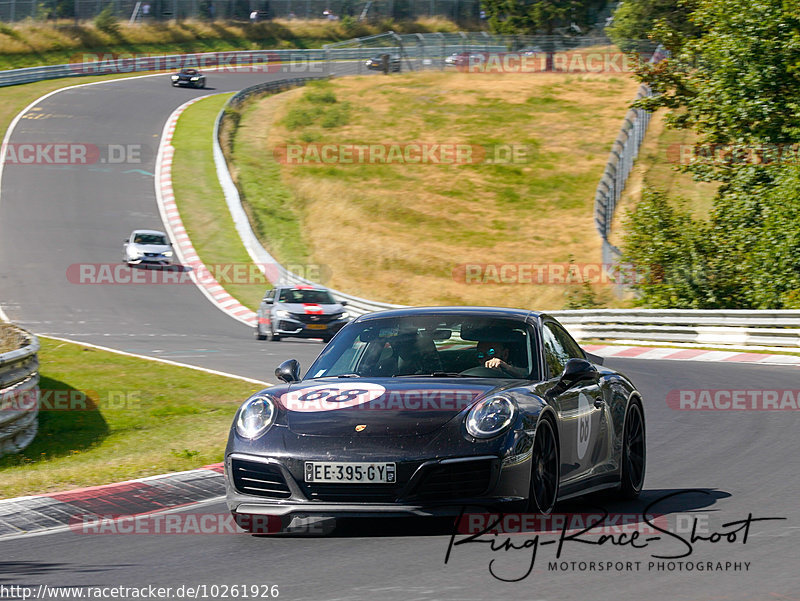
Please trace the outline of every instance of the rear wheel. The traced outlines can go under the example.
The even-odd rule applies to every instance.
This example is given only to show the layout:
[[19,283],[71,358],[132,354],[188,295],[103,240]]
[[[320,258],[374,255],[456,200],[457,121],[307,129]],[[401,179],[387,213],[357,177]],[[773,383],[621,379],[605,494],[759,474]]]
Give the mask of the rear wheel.
[[542,514],[549,514],[555,506],[558,494],[560,471],[560,463],[558,446],[553,425],[549,419],[542,418],[537,425],[534,439],[532,455],[532,470],[529,497],[529,511],[535,511]]
[[621,482],[619,494],[622,498],[631,499],[638,497],[643,486],[646,462],[646,447],[645,426],[642,409],[638,401],[630,401],[625,421],[623,440],[621,468]]

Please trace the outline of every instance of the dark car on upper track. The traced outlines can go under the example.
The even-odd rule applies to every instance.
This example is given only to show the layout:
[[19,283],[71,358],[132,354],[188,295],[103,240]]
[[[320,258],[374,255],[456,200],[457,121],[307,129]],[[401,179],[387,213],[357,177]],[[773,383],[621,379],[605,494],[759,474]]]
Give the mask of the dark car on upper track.
[[[383,54],[379,54],[369,59],[364,63],[368,70],[384,70]],[[387,71],[397,72],[401,72],[401,56],[398,54],[388,54]]]
[[177,73],[172,75],[171,78],[172,86],[176,87],[177,86],[203,88],[206,86],[206,77],[199,70],[192,68],[183,68]]
[[294,286],[279,286],[267,291],[258,309],[255,333],[259,340],[279,341],[284,337],[320,338],[327,343],[351,318],[345,309],[346,301],[337,301],[326,288],[301,285]]
[[239,524],[252,531],[269,522],[270,531],[295,528],[301,520],[374,515],[457,515],[463,506],[511,508],[549,514],[557,501],[608,488],[627,499],[639,495],[645,475],[645,423],[642,396],[625,376],[601,365],[601,359],[586,354],[554,317],[526,310],[470,307],[396,309],[364,315],[345,325],[301,379],[298,361],[286,360],[274,373],[284,383],[259,391],[244,402],[235,415],[225,454],[227,504]]

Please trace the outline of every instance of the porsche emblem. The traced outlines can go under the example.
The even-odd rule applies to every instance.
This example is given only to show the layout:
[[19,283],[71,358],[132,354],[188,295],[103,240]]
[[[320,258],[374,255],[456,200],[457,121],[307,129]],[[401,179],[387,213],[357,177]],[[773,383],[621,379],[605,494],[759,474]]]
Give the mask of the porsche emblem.
[[355,426],[355,430],[356,432],[360,432],[366,429],[366,424],[360,424]]

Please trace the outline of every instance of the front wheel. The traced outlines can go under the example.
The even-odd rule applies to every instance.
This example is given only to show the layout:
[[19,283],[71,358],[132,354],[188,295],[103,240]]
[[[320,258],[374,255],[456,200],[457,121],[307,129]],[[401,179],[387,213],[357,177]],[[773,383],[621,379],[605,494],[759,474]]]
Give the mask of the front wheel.
[[642,409],[638,402],[632,401],[629,405],[625,421],[622,451],[621,472],[621,482],[619,492],[620,497],[626,499],[633,499],[639,496],[643,486],[646,462],[646,449],[645,426]]
[[275,334],[271,324],[267,335],[267,340],[276,342],[280,341],[281,337],[279,335]]
[[540,419],[536,429],[532,453],[532,470],[529,497],[529,510],[544,514],[551,513],[557,501],[559,487],[560,469],[560,462],[558,446],[553,425],[549,419]]

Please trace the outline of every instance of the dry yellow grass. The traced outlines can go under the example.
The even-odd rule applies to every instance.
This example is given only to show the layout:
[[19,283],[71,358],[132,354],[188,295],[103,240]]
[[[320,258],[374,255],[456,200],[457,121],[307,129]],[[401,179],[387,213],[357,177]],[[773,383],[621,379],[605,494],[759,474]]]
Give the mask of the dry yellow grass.
[[22,339],[16,329],[12,325],[0,321],[0,353],[3,353],[18,349],[21,345]]
[[[521,145],[529,149],[527,162],[512,165],[354,164],[281,166],[281,180],[291,191],[311,260],[330,267],[328,285],[364,297],[406,304],[466,304],[563,308],[572,286],[465,284],[452,274],[463,264],[511,263],[548,264],[601,262],[600,243],[592,219],[593,196],[611,146],[638,84],[627,76],[542,74],[504,75],[425,72],[382,78],[358,77],[335,80],[331,85],[338,100],[352,103],[350,124],[329,129],[312,126],[290,132],[282,121],[290,108],[299,105],[302,89],[264,100],[244,117],[239,138],[260,148],[259,156],[270,162],[275,147],[298,143],[368,144],[404,142]],[[608,300],[611,291],[597,289]]]

